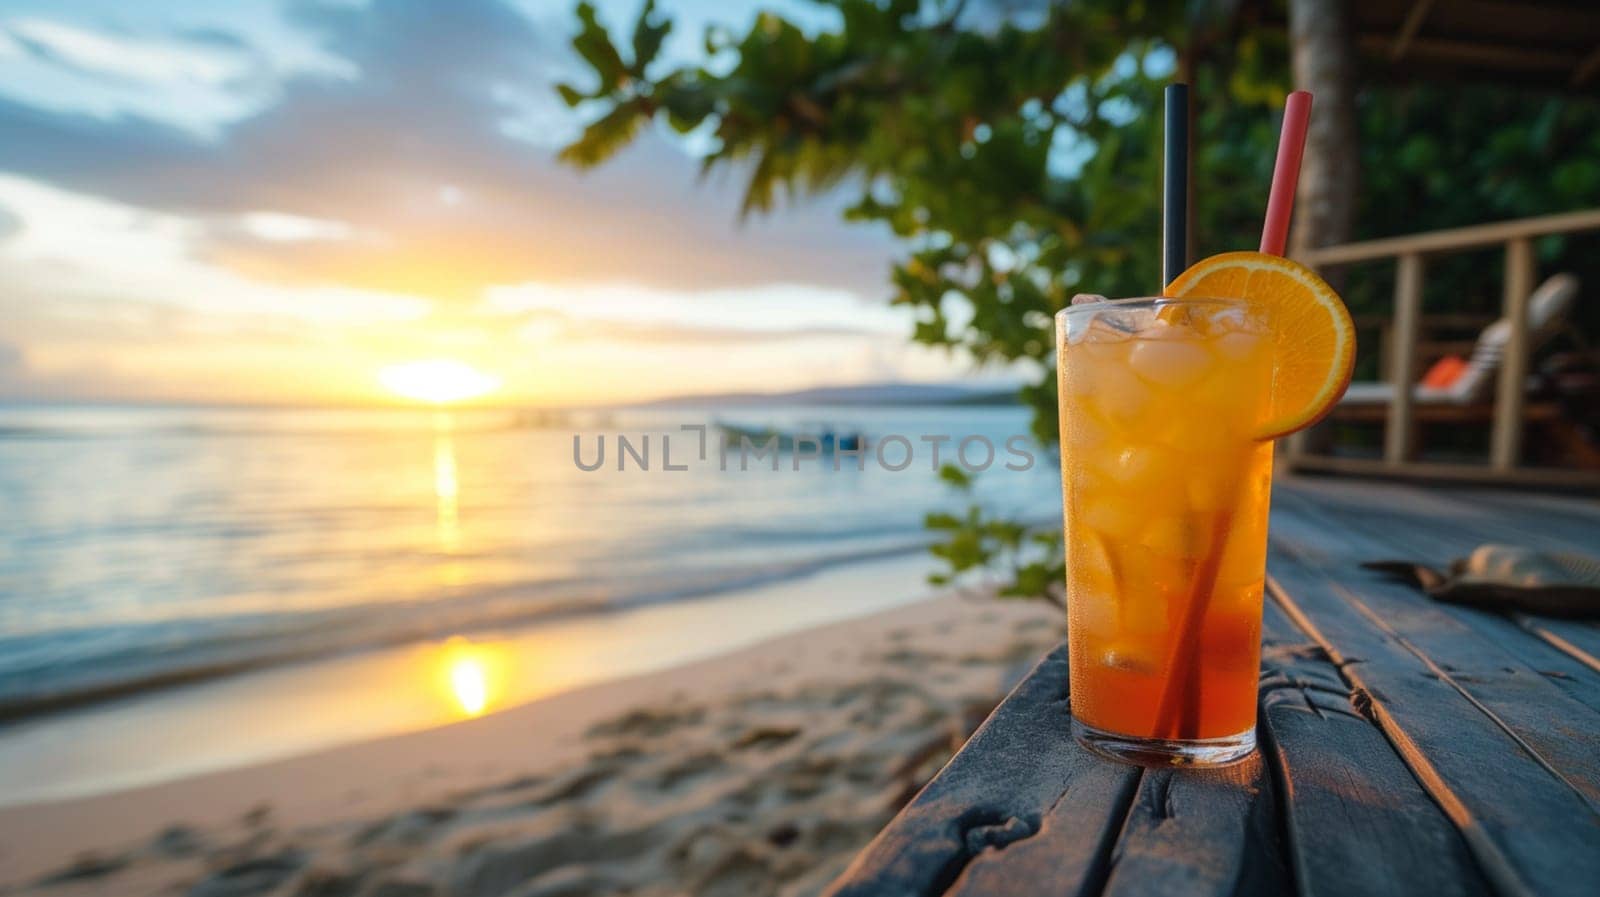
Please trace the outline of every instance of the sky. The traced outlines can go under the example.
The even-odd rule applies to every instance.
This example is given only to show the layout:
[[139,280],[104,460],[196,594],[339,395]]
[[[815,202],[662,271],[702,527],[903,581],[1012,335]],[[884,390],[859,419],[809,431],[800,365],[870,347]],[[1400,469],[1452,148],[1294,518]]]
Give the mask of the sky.
[[[554,159],[583,123],[554,93],[553,84],[584,75],[568,43],[577,23],[570,0],[0,0],[0,398],[35,401],[368,402],[392,400],[379,372],[416,360],[451,359],[499,383],[494,401],[542,406],[635,401],[666,395],[897,380],[944,381],[973,374],[967,361],[909,343],[910,319],[884,302],[895,245],[885,230],[841,222],[842,195],[820,197],[740,224],[737,176],[698,181],[692,149],[661,127],[598,170],[577,173]],[[747,26],[755,7],[727,0],[664,0],[678,25],[665,50],[671,59],[694,61],[707,25]],[[765,3],[814,29],[831,27],[830,11],[800,1]],[[631,23],[640,0],[601,0],[602,21]]]

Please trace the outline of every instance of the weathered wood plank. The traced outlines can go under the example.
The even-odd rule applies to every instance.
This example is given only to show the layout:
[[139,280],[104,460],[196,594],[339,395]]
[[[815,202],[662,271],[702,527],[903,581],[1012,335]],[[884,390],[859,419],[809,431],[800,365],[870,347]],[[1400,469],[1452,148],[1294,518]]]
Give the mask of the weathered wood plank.
[[1339,483],[1301,479],[1275,489],[1275,525],[1281,517],[1290,528],[1272,535],[1316,546],[1324,558],[1355,562],[1373,560],[1373,551],[1386,552],[1385,557],[1402,557],[1443,567],[1449,560],[1466,554],[1485,541],[1494,541],[1501,531],[1514,537],[1506,541],[1524,541],[1535,536],[1529,529],[1535,516],[1510,508],[1493,508],[1472,498],[1477,491],[1451,491],[1400,484]]
[[[1312,504],[1319,510],[1350,525],[1348,529],[1386,540],[1397,537],[1425,547],[1429,556],[1418,558],[1442,565],[1488,541],[1554,550],[1593,554],[1600,553],[1600,503],[1561,495],[1486,489],[1422,487],[1405,484],[1364,481],[1287,478],[1273,484],[1275,496],[1296,507]],[[1337,541],[1343,530],[1327,533]]]
[[1110,872],[1104,893],[1110,897],[1274,894],[1288,892],[1288,871],[1282,859],[1273,784],[1259,753],[1233,766],[1201,770],[1147,769],[1112,856]]
[[[1463,555],[1480,544],[1491,542],[1535,546],[1542,549],[1600,556],[1600,503],[1538,493],[1510,493],[1498,490],[1453,490],[1446,492],[1410,489],[1397,503],[1412,505],[1418,493],[1426,496],[1426,509],[1450,524],[1446,526],[1387,526],[1382,529],[1385,540],[1428,553],[1419,557],[1439,563]],[[1533,635],[1576,664],[1600,675],[1600,623],[1545,618],[1514,611],[1506,615],[1517,627]],[[1593,706],[1600,695],[1586,694],[1579,698]],[[1588,687],[1598,680],[1578,676]]]
[[1301,897],[1354,894],[1376,897],[1423,894],[1433,897],[1479,897],[1489,890],[1461,834],[1422,787],[1376,725],[1357,710],[1368,698],[1345,682],[1325,652],[1269,601],[1263,617],[1263,665],[1259,727],[1262,753],[1272,768],[1283,811],[1294,878]]
[[[1370,697],[1370,712],[1419,780],[1463,834],[1476,859],[1497,890],[1513,894],[1587,895],[1600,878],[1600,816],[1583,794],[1518,733],[1481,704],[1465,684],[1400,637],[1354,593],[1275,543],[1268,558],[1272,595],[1300,627],[1312,635],[1349,680]],[[1564,721],[1551,717],[1545,724],[1560,727]]]
[[[1324,572],[1331,582],[1320,591],[1340,607],[1357,613],[1391,642],[1424,660],[1433,673],[1448,676],[1450,682],[1584,797],[1600,813],[1600,710],[1568,692],[1584,688],[1584,681],[1544,676],[1547,666],[1565,664],[1561,657],[1527,641],[1508,619],[1479,615],[1471,626],[1465,620],[1473,611],[1432,601],[1411,588],[1384,580],[1369,571],[1353,568],[1347,559],[1324,558],[1320,542],[1275,535],[1276,545]],[[1346,544],[1363,545],[1369,558],[1384,550],[1395,551],[1399,539],[1416,539],[1375,521],[1369,533],[1351,532],[1343,537]],[[1317,521],[1323,531],[1350,530],[1349,523],[1293,498],[1294,514]]]
[[1546,549],[1593,554],[1600,553],[1600,502],[1562,495],[1482,489],[1470,490],[1452,490],[1442,495],[1453,500],[1456,508],[1469,509],[1475,527],[1482,521],[1499,527],[1493,540],[1520,544],[1530,544]]
[[[1373,513],[1373,496],[1356,489],[1342,496],[1321,496],[1311,500],[1340,530],[1358,533],[1358,538],[1340,540],[1350,561],[1373,559],[1379,551],[1440,566],[1487,542],[1530,545],[1557,551],[1594,552],[1600,545],[1600,514],[1589,503],[1543,495],[1482,490],[1425,490],[1410,486],[1390,486],[1382,513]],[[1504,614],[1446,604],[1436,604],[1440,611],[1471,627],[1592,710],[1600,711],[1600,657],[1578,647],[1587,642],[1600,650],[1600,629],[1579,621],[1549,620],[1520,613]],[[1294,488],[1284,502],[1290,507],[1281,540],[1292,544],[1326,546],[1335,540],[1297,535],[1291,530],[1296,508],[1308,499]],[[1334,527],[1325,524],[1315,528],[1324,534]]]
[[[957,896],[1032,894],[1231,895],[1284,892],[1288,887],[1288,873],[1281,856],[1273,786],[1260,756],[1232,767],[1212,770],[1137,770],[1121,802],[1126,815],[1107,822],[1100,837],[1086,844],[1076,796],[1070,791],[1044,812],[1038,833],[1001,851],[986,852],[974,858],[947,894]],[[1081,874],[1078,859],[1088,845],[1102,862]],[[1062,856],[1073,858],[1062,875]]]
[[[1047,656],[995,711],[956,756],[868,846],[827,893],[837,897],[938,896],[960,882],[957,890],[969,892],[996,878],[1048,889],[1051,894],[1097,894],[1113,840],[1131,799],[1139,770],[1098,759],[1074,743],[1068,725],[1066,650],[1064,646]],[[1048,850],[1035,849],[1033,844],[1049,844]],[[1003,888],[988,893],[1009,893]]]
[[1577,662],[1600,673],[1600,626],[1586,622],[1540,618],[1524,614],[1516,614],[1512,616],[1519,625]]
[[[1499,647],[1516,658],[1574,700],[1600,715],[1600,669],[1587,665],[1578,658],[1561,650],[1532,629],[1520,626],[1514,618],[1488,611],[1465,607],[1451,607],[1449,614],[1480,633],[1482,637],[1494,640]],[[1600,751],[1600,732],[1594,732],[1591,736]]]
[[[1284,505],[1308,501],[1340,522],[1340,532],[1364,529],[1372,539],[1352,542],[1320,528],[1323,551],[1333,554],[1342,545],[1352,562],[1373,557],[1373,538],[1393,555],[1443,565],[1450,560],[1465,555],[1478,545],[1491,542],[1536,546],[1550,550],[1600,555],[1600,503],[1541,493],[1512,493],[1499,490],[1442,490],[1390,485],[1378,492],[1372,484],[1353,484],[1342,492],[1327,492],[1327,484],[1312,485],[1296,479],[1284,491]],[[1527,645],[1525,637],[1507,628],[1487,624],[1487,612],[1444,605],[1444,609],[1506,646],[1534,668],[1549,669],[1572,696],[1594,708],[1600,701],[1600,679],[1573,672],[1572,663],[1600,675],[1600,626],[1592,622],[1552,619],[1516,612],[1504,615],[1517,627],[1564,656],[1553,658]],[[1318,541],[1315,532],[1295,531],[1308,525],[1290,510],[1275,519],[1275,536],[1301,545]]]
[[1548,497],[1481,490],[1427,490],[1410,486],[1396,487],[1388,499],[1392,506],[1359,508],[1354,502],[1327,505],[1334,514],[1362,519],[1372,524],[1372,534],[1382,539],[1399,538],[1413,545],[1426,546],[1440,565],[1466,555],[1481,544],[1492,542],[1533,547],[1543,550],[1589,553],[1600,551],[1600,521],[1579,501],[1548,502]]
[[[1546,550],[1600,554],[1600,505],[1547,495],[1480,490],[1454,491],[1430,494],[1427,507],[1451,523],[1447,526],[1420,527],[1386,526],[1380,532],[1385,541],[1400,546],[1411,546],[1440,562],[1464,555],[1479,544],[1492,542],[1537,546]],[[1571,696],[1595,709],[1600,709],[1600,627],[1591,622],[1551,619],[1518,612],[1503,615],[1516,629],[1498,624],[1501,615],[1473,609],[1448,606],[1447,611],[1473,626],[1558,684]]]
[[[1037,833],[1002,849],[978,852],[945,893],[949,897],[995,897],[1012,894],[1039,893],[1092,896],[1102,893],[1114,846],[1142,771],[1124,767],[1091,756],[1087,759],[1101,768],[1096,775],[1078,778],[1042,812]],[[992,779],[986,786],[1003,789],[1005,783]],[[1114,792],[1106,787],[1108,779],[1114,780]],[[1072,750],[1082,751],[1074,742]],[[1109,815],[1104,810],[1115,808]]]

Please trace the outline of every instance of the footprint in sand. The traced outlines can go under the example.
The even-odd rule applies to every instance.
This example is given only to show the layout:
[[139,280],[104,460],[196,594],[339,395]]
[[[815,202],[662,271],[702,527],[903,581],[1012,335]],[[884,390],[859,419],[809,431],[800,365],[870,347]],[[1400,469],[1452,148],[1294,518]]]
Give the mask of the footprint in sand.
[[188,897],[252,897],[270,892],[289,880],[305,866],[308,858],[302,851],[290,848],[275,854],[248,859],[229,866],[202,880],[189,891]]
[[357,847],[383,842],[401,844],[420,844],[426,842],[440,826],[455,818],[457,811],[449,808],[423,808],[398,814],[362,829],[351,838],[351,843]]
[[185,858],[199,854],[205,849],[206,844],[202,835],[192,828],[182,825],[174,825],[166,828],[150,841],[150,850],[158,856],[169,858]]
[[[513,892],[514,888],[566,867],[620,865],[646,854],[659,844],[662,833],[654,826],[620,830],[606,830],[556,819],[544,833],[516,840],[498,838],[464,854],[451,871],[448,893],[465,897],[495,897]],[[530,891],[516,890],[520,896]]]
[[773,725],[762,726],[747,730],[732,743],[733,749],[740,751],[750,749],[767,750],[787,743],[800,734],[801,730],[799,726],[788,726]]
[[635,709],[619,717],[592,726],[584,735],[590,738],[624,736],[647,737],[657,737],[687,726],[697,725],[705,719],[706,711],[702,705],[687,708],[654,710],[647,708]]
[[87,853],[79,856],[67,866],[40,879],[37,883],[45,887],[102,878],[120,871],[129,864],[131,858],[128,854],[106,855]]
[[712,753],[700,753],[692,756],[667,768],[658,775],[652,783],[654,790],[663,793],[679,793],[692,790],[708,778],[714,778],[726,772],[727,765],[720,755]]

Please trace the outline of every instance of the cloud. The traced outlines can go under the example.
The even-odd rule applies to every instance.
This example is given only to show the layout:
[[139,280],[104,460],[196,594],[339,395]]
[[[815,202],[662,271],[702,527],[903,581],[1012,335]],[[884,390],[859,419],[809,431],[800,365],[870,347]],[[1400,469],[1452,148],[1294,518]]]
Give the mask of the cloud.
[[517,331],[523,341],[535,344],[561,343],[567,347],[580,342],[649,345],[717,346],[735,345],[741,347],[823,340],[838,342],[856,340],[877,340],[885,336],[882,332],[863,327],[818,325],[788,328],[783,330],[660,322],[654,323],[632,320],[610,320],[595,318],[576,318],[559,312],[545,311],[523,315]]
[[[200,221],[208,228],[196,247],[205,259],[258,279],[293,285],[335,284],[366,290],[417,293],[458,301],[475,299],[487,286],[535,279],[555,283],[624,280],[680,289],[706,289],[782,282],[816,284],[873,296],[882,291],[891,244],[883,231],[840,224],[838,198],[819,200],[740,227],[735,223],[740,181],[732,177],[696,184],[697,164],[677,144],[652,131],[608,166],[579,174],[554,163],[553,149],[574,127],[549,87],[572,69],[566,11],[535,20],[494,0],[374,0],[368,5],[299,3],[292,16],[325,54],[347,62],[354,78],[302,72],[286,80],[271,107],[226,126],[212,140],[145,116],[126,114],[110,118],[45,109],[0,98],[0,167],[77,191]],[[240,216],[265,211],[307,220],[339,222],[373,239],[275,240],[236,226]]]
[[[146,301],[215,318],[257,315],[315,323],[413,321],[426,316],[434,303],[416,295],[357,289],[337,284],[291,289],[259,282],[196,260],[192,248],[207,237],[207,226],[192,219],[54,189],[22,178],[0,175],[0,205],[24,222],[24,227],[0,245],[0,281],[8,288],[0,293],[0,319],[10,321],[14,310],[32,304],[46,313],[68,297],[95,299],[106,307],[105,314]],[[24,293],[37,294],[38,302],[24,303]]]
[[180,39],[193,45],[227,51],[248,52],[252,49],[250,44],[235,33],[214,27],[181,28],[175,35]]
[[39,58],[95,75],[149,82],[189,81],[216,85],[241,76],[249,64],[243,44],[221,47],[213,34],[203,44],[171,41],[156,41],[108,34],[48,20],[30,18],[12,22],[7,29],[13,42]]
[[291,243],[320,240],[347,240],[356,234],[345,222],[309,218],[281,213],[263,211],[248,213],[239,217],[239,226],[243,232],[253,238],[270,242],[286,242]]
[[12,37],[6,29],[0,27],[0,60],[17,58],[26,55],[26,49]]
[[508,315],[554,313],[609,322],[634,322],[649,327],[683,324],[703,329],[734,328],[751,332],[776,332],[797,328],[851,327],[903,336],[908,326],[900,314],[883,305],[865,302],[850,291],[797,284],[769,284],[756,287],[697,290],[676,290],[635,283],[604,282],[573,285],[530,282],[490,287],[485,293],[483,308],[488,314]]

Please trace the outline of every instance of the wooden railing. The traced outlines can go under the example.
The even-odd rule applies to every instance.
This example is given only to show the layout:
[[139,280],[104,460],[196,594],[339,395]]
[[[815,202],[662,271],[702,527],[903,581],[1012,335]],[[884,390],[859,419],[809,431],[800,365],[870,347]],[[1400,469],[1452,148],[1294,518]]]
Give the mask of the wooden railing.
[[[1600,230],[1600,209],[1596,209],[1319,248],[1298,253],[1297,259],[1317,269],[1393,258],[1397,262],[1391,348],[1384,363],[1395,390],[1385,429],[1382,470],[1399,473],[1413,472],[1415,443],[1414,386],[1417,379],[1417,352],[1426,261],[1427,257],[1499,245],[1504,246],[1503,317],[1511,322],[1510,336],[1497,381],[1490,445],[1489,472],[1508,477],[1519,468],[1529,362],[1528,301],[1536,283],[1536,263],[1532,240],[1543,235]],[[1306,442],[1303,433],[1291,439],[1288,451],[1291,465],[1306,458]],[[1600,284],[1585,284],[1588,290],[1600,289]]]
[[[1480,313],[1437,313],[1421,315],[1419,322],[1414,361],[1420,371],[1447,354],[1466,355],[1472,351],[1478,334],[1497,319],[1497,315]],[[1363,345],[1376,345],[1378,380],[1394,382],[1393,368],[1395,351],[1394,322],[1392,314],[1356,314],[1353,318],[1358,336]]]

